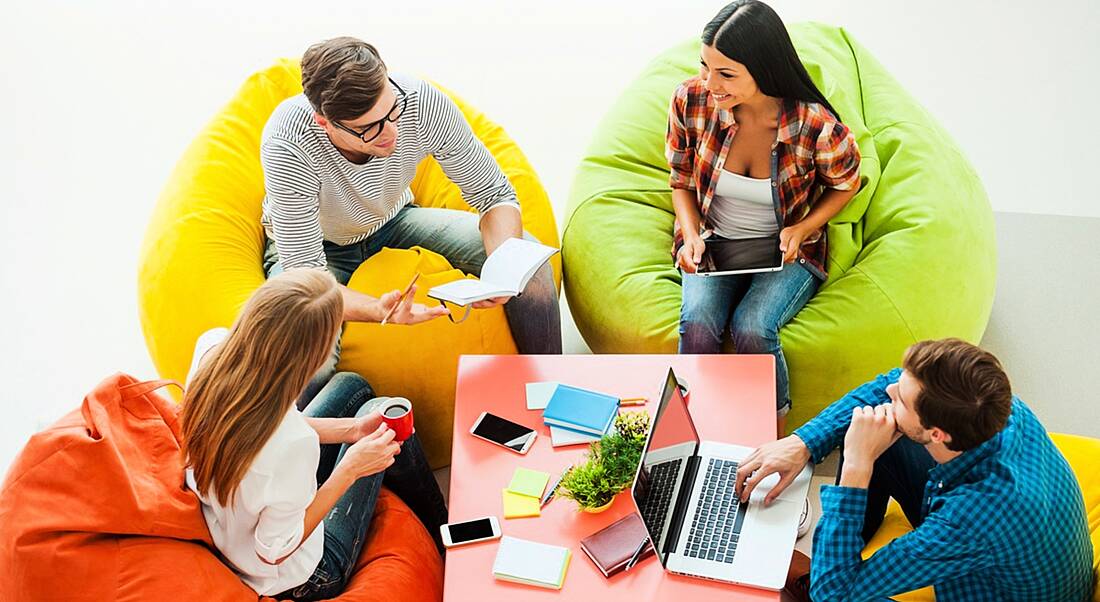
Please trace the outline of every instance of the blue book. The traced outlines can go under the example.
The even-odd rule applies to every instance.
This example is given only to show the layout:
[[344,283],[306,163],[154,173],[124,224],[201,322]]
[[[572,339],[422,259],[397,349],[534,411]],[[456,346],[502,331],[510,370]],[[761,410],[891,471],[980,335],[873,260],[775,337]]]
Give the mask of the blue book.
[[562,384],[557,386],[544,411],[544,424],[597,436],[601,436],[608,432],[617,414],[619,398],[612,396]]

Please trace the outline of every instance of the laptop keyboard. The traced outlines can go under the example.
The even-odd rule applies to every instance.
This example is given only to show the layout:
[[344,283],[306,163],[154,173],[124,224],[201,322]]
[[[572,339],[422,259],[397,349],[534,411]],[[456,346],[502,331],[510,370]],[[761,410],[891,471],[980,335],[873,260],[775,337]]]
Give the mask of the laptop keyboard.
[[744,519],[745,506],[741,505],[735,494],[735,477],[738,466],[737,462],[711,458],[708,463],[699,500],[693,517],[685,551],[685,555],[689,557],[725,563],[732,563],[737,546],[742,523]]
[[651,533],[661,533],[668,510],[674,495],[674,488],[682,460],[678,458],[673,460],[654,465],[649,470],[650,487],[651,487],[642,512],[643,518]]

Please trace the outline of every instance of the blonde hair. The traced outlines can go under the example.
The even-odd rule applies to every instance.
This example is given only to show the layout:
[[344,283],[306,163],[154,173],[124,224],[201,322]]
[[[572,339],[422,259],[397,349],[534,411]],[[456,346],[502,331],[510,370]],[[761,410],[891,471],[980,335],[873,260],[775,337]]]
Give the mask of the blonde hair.
[[231,504],[237,489],[251,463],[270,438],[311,379],[331,353],[342,319],[343,301],[335,280],[327,271],[296,268],[267,280],[248,300],[225,340],[209,352],[196,372],[184,396],[181,421],[182,425],[183,452],[200,492],[212,492],[223,506]]

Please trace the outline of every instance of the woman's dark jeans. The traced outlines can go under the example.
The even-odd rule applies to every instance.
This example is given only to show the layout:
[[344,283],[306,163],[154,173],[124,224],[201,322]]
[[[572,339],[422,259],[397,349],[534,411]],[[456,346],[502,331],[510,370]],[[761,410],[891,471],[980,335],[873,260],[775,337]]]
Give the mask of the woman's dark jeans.
[[[319,565],[307,582],[282,594],[278,598],[291,597],[302,602],[331,598],[340,594],[353,573],[368,532],[380,489],[384,485],[401,498],[412,510],[428,530],[442,555],[443,549],[439,527],[447,521],[447,509],[441,492],[434,478],[420,443],[415,434],[403,443],[394,463],[383,472],[358,479],[339,499],[324,519],[324,553]],[[334,375],[313,398],[303,412],[310,417],[342,418],[365,415],[364,403],[375,396],[367,381],[355,373],[343,372]],[[323,444],[317,474],[318,484],[322,484],[329,476],[347,449],[347,444]]]

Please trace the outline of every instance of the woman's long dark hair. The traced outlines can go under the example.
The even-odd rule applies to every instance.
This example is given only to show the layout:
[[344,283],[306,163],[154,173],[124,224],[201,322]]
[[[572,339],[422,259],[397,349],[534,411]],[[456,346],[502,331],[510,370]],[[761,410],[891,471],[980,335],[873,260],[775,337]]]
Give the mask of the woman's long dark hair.
[[768,96],[821,103],[839,120],[840,116],[813,82],[797,54],[783,22],[770,6],[757,0],[736,0],[720,10],[704,28],[701,38],[705,45],[712,46],[729,59],[745,65],[761,91]]

